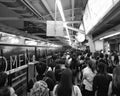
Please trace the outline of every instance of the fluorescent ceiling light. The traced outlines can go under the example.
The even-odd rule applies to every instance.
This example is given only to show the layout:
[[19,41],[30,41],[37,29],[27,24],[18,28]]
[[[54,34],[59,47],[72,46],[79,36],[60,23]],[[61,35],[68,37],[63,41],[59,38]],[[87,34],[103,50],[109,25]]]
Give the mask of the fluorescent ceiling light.
[[30,40],[27,41],[26,39],[25,44],[28,45],[37,45],[37,42],[35,41],[28,41]]
[[116,36],[114,35],[119,35],[120,33],[120,32],[119,32],[105,36],[99,39],[101,40],[111,37]]
[[61,15],[63,21],[66,21],[65,18],[62,5],[61,2],[61,0],[56,0],[56,3]]
[[[56,0],[56,4],[58,8],[58,10],[59,10],[63,21],[65,22],[66,21],[65,18],[62,5],[61,2],[61,0]],[[64,24],[68,37],[69,37],[69,43],[71,46],[71,42],[69,32],[67,27],[67,23]]]

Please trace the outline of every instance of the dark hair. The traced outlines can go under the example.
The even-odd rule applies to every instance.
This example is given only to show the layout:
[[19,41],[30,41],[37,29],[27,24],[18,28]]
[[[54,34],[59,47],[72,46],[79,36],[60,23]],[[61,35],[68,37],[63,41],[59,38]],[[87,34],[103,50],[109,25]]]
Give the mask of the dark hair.
[[107,70],[106,69],[106,64],[102,62],[100,62],[97,67],[98,67],[98,73],[100,73],[105,74]]
[[61,64],[57,64],[55,67],[55,77],[56,81],[58,81],[59,82],[61,77],[61,73],[62,71],[60,65]]
[[105,58],[107,59],[108,58],[108,54],[105,54]]
[[87,56],[89,59],[92,54],[91,52],[87,54]]
[[92,71],[93,73],[95,70],[95,66],[96,68],[95,63],[95,62],[91,60],[88,60],[87,63],[88,65]]
[[72,58],[71,64],[70,65],[70,69],[76,69],[78,66],[78,60],[77,62],[76,58]]
[[82,55],[80,58],[80,60],[84,60],[86,58]]
[[56,60],[56,64],[65,64],[65,58],[61,58],[63,59],[58,59]]
[[104,54],[102,53],[101,52],[99,57],[101,58],[104,58]]
[[[3,72],[0,72],[0,87],[6,86],[5,85],[5,84],[7,80],[7,74]],[[1,96],[1,95],[0,94],[0,96]]]
[[58,95],[56,96],[71,96],[72,94],[72,85],[73,87],[72,80],[72,71],[69,69],[65,69],[62,74],[60,82],[57,87],[57,89],[55,93]]
[[39,75],[41,75],[46,71],[47,67],[47,65],[42,63],[38,63],[37,65],[36,63],[36,71],[37,71]]
[[10,89],[7,87],[4,87],[0,88],[0,96],[10,96],[11,94],[10,93]]
[[55,79],[55,75],[53,71],[47,71],[46,76],[50,78],[55,82],[56,80]]
[[118,89],[120,89],[120,65],[118,65],[118,66],[114,68],[113,73],[113,85]]

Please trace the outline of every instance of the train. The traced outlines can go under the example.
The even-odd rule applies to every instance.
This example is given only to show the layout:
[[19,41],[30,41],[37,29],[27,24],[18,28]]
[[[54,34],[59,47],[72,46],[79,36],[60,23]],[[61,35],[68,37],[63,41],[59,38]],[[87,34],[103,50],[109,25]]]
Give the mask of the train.
[[26,96],[27,92],[27,88],[29,80],[32,80],[30,79],[35,78],[36,74],[35,65],[39,62],[49,63],[48,62],[46,58],[50,57],[49,58],[49,62],[53,54],[57,54],[58,52],[63,51],[63,48],[61,47],[56,47],[36,46],[26,45],[10,44],[0,44],[0,71],[3,71],[7,73],[8,75],[8,85],[13,87],[18,95],[19,96]]

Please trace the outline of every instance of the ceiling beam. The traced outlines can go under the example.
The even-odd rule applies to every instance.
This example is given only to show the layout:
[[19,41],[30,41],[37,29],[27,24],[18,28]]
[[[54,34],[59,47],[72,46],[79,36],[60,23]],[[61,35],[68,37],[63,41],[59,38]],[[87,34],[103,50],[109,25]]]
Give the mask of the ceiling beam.
[[79,30],[79,29],[68,26],[67,27],[67,28],[74,31],[79,32],[83,34],[84,34],[86,33],[82,30]]
[[25,16],[33,16],[33,14],[29,13],[20,13],[20,15]]
[[26,9],[26,7],[22,7],[21,6],[17,7],[8,7],[8,9],[14,10],[25,11]]
[[[72,9],[67,9],[62,11],[64,11],[64,13],[66,13],[70,11],[72,11]],[[80,10],[80,13],[82,9],[80,8],[74,8],[74,12],[76,10]],[[45,18],[50,16],[52,14],[49,14],[47,15],[42,16]],[[59,13],[58,11],[56,14],[58,15]],[[54,15],[55,13],[51,13]]]
[[54,19],[55,19],[53,14],[52,13],[52,12],[46,0],[41,0],[44,5],[52,17]]
[[74,19],[74,6],[75,0],[71,0],[72,6],[72,22]]
[[0,0],[0,2],[13,2],[13,3],[17,1],[15,0]]
[[46,35],[46,33],[30,33],[33,35]]
[[56,38],[49,38],[49,37],[46,39],[52,40],[56,40]]
[[28,0],[21,0],[22,3],[28,7],[26,8],[29,8],[34,14],[40,18],[42,17],[43,21],[44,20],[46,19],[40,14],[42,13],[38,12],[39,11],[35,8],[34,7]]
[[0,17],[0,21],[15,20],[19,20],[26,21],[35,22],[46,23],[46,21],[37,19],[35,18],[29,18],[31,19],[25,18],[13,17]]
[[[13,17],[0,17],[0,21],[15,20],[17,20],[28,21],[40,23],[46,23],[46,21],[37,19],[35,18],[29,18],[31,19],[25,18]],[[78,24],[82,22],[80,21],[66,21],[65,23],[69,24],[70,23],[78,23]]]
[[[81,21],[82,15],[78,14],[80,15],[75,15],[74,17],[70,16],[67,16],[66,21],[71,21],[73,17],[74,18],[76,19],[74,20],[78,20]],[[61,21],[61,17],[55,18],[57,19],[57,21]],[[78,16],[79,16],[79,17],[78,18]]]
[[67,24],[74,23],[78,23],[78,24],[82,22],[80,21],[66,21]]

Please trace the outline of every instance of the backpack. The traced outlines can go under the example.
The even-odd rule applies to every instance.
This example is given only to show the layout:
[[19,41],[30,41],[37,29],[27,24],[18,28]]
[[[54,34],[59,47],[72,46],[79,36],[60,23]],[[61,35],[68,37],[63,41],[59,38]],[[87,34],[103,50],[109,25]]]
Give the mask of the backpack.
[[31,90],[31,96],[49,96],[49,90],[48,86],[46,82],[42,80],[35,82],[35,84],[34,84],[32,89]]

